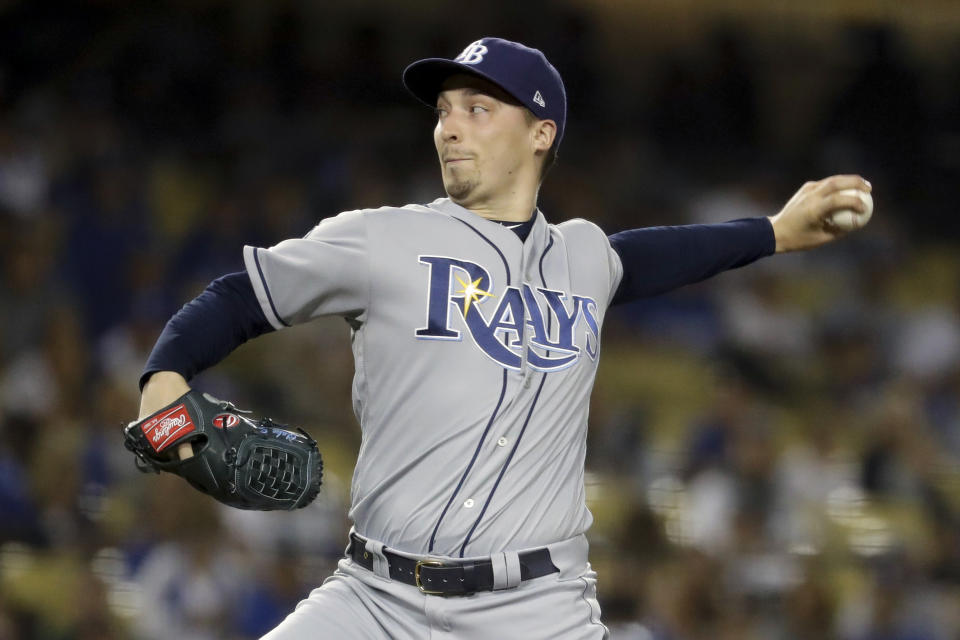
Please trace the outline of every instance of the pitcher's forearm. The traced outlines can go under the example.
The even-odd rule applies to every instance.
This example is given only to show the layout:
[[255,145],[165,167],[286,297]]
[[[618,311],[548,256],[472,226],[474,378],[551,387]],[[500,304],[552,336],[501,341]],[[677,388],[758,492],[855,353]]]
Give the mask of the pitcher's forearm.
[[[178,373],[170,371],[161,371],[152,374],[144,386],[142,391],[139,418],[141,420],[169,404],[187,392],[190,388],[183,376]],[[190,443],[182,443],[176,451],[180,459],[185,459],[193,455]]]
[[190,388],[183,376],[173,371],[162,371],[153,373],[142,389],[139,418],[141,420],[169,404],[188,391]]

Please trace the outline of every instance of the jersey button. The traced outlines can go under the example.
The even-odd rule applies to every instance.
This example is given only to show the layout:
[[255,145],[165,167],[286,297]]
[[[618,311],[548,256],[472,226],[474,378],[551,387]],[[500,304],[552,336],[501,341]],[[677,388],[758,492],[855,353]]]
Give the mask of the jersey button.
[[508,440],[504,437],[500,437],[497,442],[497,446],[504,447],[508,442]]
[[467,499],[462,505],[466,508],[472,508],[474,505],[474,501],[471,497],[471,499]]

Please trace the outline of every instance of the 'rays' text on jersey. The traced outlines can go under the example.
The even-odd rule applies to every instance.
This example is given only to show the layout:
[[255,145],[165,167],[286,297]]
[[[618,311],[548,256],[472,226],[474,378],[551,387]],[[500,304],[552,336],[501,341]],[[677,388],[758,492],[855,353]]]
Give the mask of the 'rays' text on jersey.
[[591,359],[596,360],[599,346],[599,324],[597,320],[597,305],[594,299],[524,283],[520,287],[508,286],[501,294],[494,294],[491,276],[484,267],[474,262],[441,256],[419,256],[419,262],[429,267],[426,326],[415,330],[417,339],[448,340],[462,340],[461,332],[451,324],[464,326],[477,346],[488,356],[504,367],[520,370],[525,359],[530,367],[542,371],[556,371],[574,364],[584,351]]

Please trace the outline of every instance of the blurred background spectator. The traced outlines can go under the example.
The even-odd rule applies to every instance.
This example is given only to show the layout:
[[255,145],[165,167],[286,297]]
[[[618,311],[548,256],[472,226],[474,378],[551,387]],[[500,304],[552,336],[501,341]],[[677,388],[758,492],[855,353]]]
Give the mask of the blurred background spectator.
[[241,246],[274,244],[341,210],[431,200],[442,192],[430,137],[433,116],[402,91],[399,72],[413,58],[454,54],[484,34],[513,38],[543,49],[566,78],[571,108],[569,130],[540,202],[551,221],[587,216],[608,230],[773,214],[802,182],[838,172],[860,172],[874,182],[877,213],[868,230],[811,254],[784,256],[610,313],[591,420],[587,485],[596,522],[590,534],[606,620],[616,638],[639,640],[948,640],[960,635],[960,189],[960,5],[940,0],[910,2],[539,1],[471,4],[468,17],[457,3],[187,1],[104,2],[3,2],[0,22],[0,640],[241,639],[260,637],[331,571],[346,542],[349,479],[360,438],[349,400],[351,360],[345,323],[331,320],[262,337],[199,378],[195,384],[306,428],[320,441],[328,473],[322,498],[301,513],[261,514],[225,510],[172,477],[141,477],[120,442],[119,425],[137,413],[139,372],[166,319],[214,278],[242,268]]

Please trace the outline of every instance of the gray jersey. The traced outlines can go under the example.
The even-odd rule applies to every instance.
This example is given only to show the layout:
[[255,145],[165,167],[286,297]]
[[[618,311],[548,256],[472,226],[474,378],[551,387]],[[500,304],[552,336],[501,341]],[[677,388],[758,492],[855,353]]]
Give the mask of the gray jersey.
[[503,225],[482,218],[445,198],[430,204],[347,212],[321,222],[305,238],[288,240],[268,249],[244,247],[246,267],[266,317],[276,329],[328,315],[343,315],[351,325],[355,370],[352,402],[362,430],[362,443],[353,478],[350,515],[358,533],[409,553],[454,556],[475,556],[550,544],[585,532],[593,519],[585,503],[583,482],[588,404],[597,367],[603,318],[623,273],[620,261],[600,228],[581,219],[550,226],[540,212],[525,243]]

